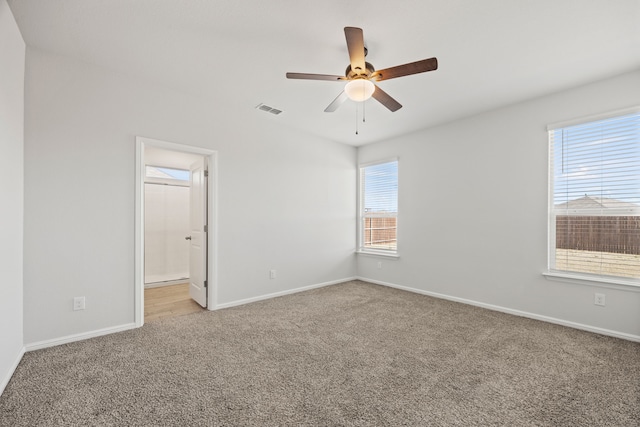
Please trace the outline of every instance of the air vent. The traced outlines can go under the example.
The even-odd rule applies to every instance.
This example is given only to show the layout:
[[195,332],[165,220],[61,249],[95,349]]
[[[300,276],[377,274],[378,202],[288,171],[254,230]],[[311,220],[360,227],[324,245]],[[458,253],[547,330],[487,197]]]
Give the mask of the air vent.
[[267,105],[261,103],[257,105],[256,108],[257,109],[276,115],[282,113],[282,110],[277,109]]

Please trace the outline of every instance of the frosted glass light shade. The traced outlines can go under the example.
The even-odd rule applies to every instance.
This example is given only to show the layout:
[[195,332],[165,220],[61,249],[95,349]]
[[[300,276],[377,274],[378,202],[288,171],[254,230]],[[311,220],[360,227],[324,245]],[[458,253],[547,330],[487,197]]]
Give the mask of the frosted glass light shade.
[[357,79],[351,81],[347,83],[344,90],[349,99],[357,102],[361,102],[366,100],[371,97],[375,90],[375,85],[371,81],[364,79]]

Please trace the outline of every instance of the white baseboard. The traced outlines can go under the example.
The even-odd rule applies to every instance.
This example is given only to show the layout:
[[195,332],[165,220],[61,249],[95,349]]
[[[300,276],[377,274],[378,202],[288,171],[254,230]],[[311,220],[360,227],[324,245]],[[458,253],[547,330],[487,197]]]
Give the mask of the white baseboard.
[[452,301],[475,306],[491,310],[542,321],[608,336],[636,342],[640,342],[640,336],[579,323],[556,318],[490,304],[428,291],[381,281],[361,277],[356,279],[367,282],[415,293]]
[[145,283],[144,288],[147,289],[161,287],[187,283],[189,280],[189,278],[182,278],[184,279],[179,279],[166,281],[147,283]]
[[32,351],[64,344],[83,340],[128,330],[136,328],[135,322],[114,327],[105,328],[97,330],[51,339],[28,344],[25,345],[26,351]]
[[309,290],[329,286],[358,279],[356,277],[352,277],[311,285],[302,287],[259,296],[225,303],[218,304],[212,309],[215,310],[233,307],[273,298],[287,295],[301,292]]
[[25,347],[22,347],[17,356],[14,362],[5,376],[0,383],[0,396],[3,393],[19,364],[22,358],[25,353]]

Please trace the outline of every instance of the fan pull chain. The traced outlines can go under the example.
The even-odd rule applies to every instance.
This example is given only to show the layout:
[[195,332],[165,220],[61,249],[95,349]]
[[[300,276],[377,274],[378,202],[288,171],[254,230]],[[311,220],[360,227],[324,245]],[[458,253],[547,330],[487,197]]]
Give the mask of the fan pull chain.
[[[363,118],[363,124],[365,121],[365,106],[366,100],[364,100],[362,102],[363,110],[362,114]],[[362,88],[362,95],[363,99],[365,99],[365,87],[363,83]]]
[[355,115],[356,119],[355,125],[356,129],[355,134],[358,135],[358,121],[359,123],[358,116],[358,103],[356,103]]

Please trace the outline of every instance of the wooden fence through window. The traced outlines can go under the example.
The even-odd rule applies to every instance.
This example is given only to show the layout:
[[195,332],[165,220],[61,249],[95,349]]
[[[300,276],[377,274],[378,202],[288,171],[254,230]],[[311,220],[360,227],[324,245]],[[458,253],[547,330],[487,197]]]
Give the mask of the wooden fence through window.
[[363,238],[365,247],[395,247],[397,243],[397,222],[395,217],[376,217],[374,218],[364,218],[364,223]]
[[589,251],[596,251],[625,254],[640,254],[640,216],[556,216],[556,249],[571,249]]

